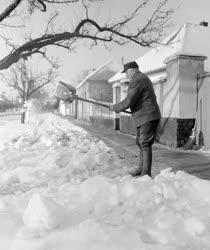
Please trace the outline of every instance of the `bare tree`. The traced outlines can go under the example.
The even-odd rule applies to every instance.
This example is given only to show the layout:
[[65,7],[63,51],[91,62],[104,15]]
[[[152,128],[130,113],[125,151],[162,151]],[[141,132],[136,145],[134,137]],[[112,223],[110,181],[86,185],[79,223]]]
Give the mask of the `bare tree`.
[[0,13],[0,22],[1,22],[5,19],[9,17],[14,10],[18,7],[18,4],[19,6],[22,0],[15,0],[9,5],[7,6],[9,7],[4,8],[6,9],[1,12],[3,13]]
[[[72,3],[80,1],[78,0],[28,0],[28,1],[30,8],[30,12],[31,12],[36,8],[40,9],[41,11],[46,12],[47,8],[47,4],[57,4]],[[16,9],[20,4],[24,2],[24,0],[13,0],[0,14],[0,22],[1,22],[10,16]]]
[[[160,0],[156,1],[156,8],[154,8],[153,12],[148,19],[141,21],[141,26],[137,27],[130,32],[129,25],[142,13],[141,11],[145,9],[152,0],[141,0],[134,10],[130,11],[130,13],[117,21],[106,21],[102,23],[95,18],[90,17],[89,11],[93,2],[98,0],[27,0],[32,10],[37,8],[46,13],[48,5],[65,3],[71,6],[73,4],[82,4],[84,11],[80,12],[85,14],[79,19],[77,23],[60,32],[56,31],[53,29],[49,29],[51,22],[55,21],[56,16],[50,19],[45,30],[44,34],[37,38],[31,39],[19,46],[13,46],[9,54],[0,60],[0,70],[6,69],[21,59],[26,59],[34,54],[40,54],[46,57],[46,50],[43,49],[51,46],[64,48],[71,52],[75,47],[78,41],[82,39],[88,40],[91,46],[97,45],[100,42],[107,44],[112,42],[120,45],[124,45],[129,42],[133,42],[141,46],[148,47],[160,42],[164,33],[165,28],[167,28],[173,11],[169,9],[166,9],[168,0]],[[12,12],[18,8],[23,1],[24,0],[13,0],[13,3],[6,8],[0,15],[0,22],[2,22],[10,16]]]
[[[16,90],[20,99],[21,99],[22,104],[23,106],[28,99],[38,97],[34,95],[42,89],[42,88],[48,84],[53,82],[56,76],[54,68],[52,66],[48,71],[44,72],[35,72],[32,68],[31,66],[27,65],[26,61],[25,60],[21,60],[10,68],[10,73],[8,78],[7,79],[9,88],[10,87],[11,87]],[[24,123],[25,112],[23,110],[21,121]]]

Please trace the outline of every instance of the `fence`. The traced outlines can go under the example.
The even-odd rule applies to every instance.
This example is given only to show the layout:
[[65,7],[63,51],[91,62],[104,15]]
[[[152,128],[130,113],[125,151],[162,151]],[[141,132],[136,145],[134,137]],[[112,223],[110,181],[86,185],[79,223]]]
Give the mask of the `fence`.
[[[62,115],[73,117],[77,119],[85,121],[91,124],[103,126],[108,127],[114,127],[115,114],[107,108],[102,106],[90,103],[80,100],[75,100],[71,103],[67,103],[61,102],[60,106],[60,110],[59,110]],[[101,104],[109,105],[113,103],[110,102],[104,102],[100,101]],[[97,101],[95,100],[91,99],[93,100],[91,101]]]

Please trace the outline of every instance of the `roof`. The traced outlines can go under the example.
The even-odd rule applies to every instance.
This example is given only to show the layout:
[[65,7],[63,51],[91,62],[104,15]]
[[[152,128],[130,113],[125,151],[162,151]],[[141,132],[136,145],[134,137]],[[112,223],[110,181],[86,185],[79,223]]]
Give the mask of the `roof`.
[[108,81],[108,79],[117,73],[121,67],[116,61],[112,59],[113,60],[111,60],[107,62],[103,65],[93,71],[80,82],[76,87],[77,89],[81,86],[87,81],[90,80],[107,81]]
[[[150,74],[159,69],[167,68],[164,62],[166,58],[174,54],[197,55],[204,55],[209,58],[205,62],[205,70],[210,72],[210,43],[209,44],[210,36],[210,27],[205,27],[197,24],[186,23],[182,27],[175,31],[161,42],[167,45],[160,45],[150,50],[142,56],[136,60],[139,66],[140,70],[144,73]],[[113,82],[118,81],[126,75],[119,72],[110,79],[109,78],[109,82]]]

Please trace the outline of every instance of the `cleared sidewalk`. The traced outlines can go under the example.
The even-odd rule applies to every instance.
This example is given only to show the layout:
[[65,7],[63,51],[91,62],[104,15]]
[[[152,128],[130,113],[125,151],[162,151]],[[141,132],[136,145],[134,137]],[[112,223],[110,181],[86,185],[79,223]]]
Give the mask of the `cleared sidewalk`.
[[[187,151],[176,149],[172,149],[168,147],[156,143],[153,147],[153,168],[152,170],[153,176],[157,174],[162,170],[167,168],[171,168],[175,171],[182,170],[194,175],[200,178],[210,180],[210,153],[205,153],[201,151]],[[135,137],[133,136],[123,134],[117,131],[111,129],[107,129],[103,127],[98,127],[84,123],[84,122],[72,119],[68,119],[73,123],[83,128],[93,135],[98,137],[110,146],[113,147],[118,154],[133,164],[138,165],[138,149],[135,143]]]

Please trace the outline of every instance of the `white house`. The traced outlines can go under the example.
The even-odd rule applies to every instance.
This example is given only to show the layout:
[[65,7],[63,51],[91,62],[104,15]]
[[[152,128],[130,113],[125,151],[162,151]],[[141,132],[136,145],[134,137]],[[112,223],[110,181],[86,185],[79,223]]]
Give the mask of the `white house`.
[[[94,70],[83,79],[76,87],[76,93],[79,97],[90,100],[98,102],[104,104],[110,104],[113,102],[112,87],[108,82],[108,79],[118,72],[121,66],[114,61],[115,60],[110,60],[103,65]],[[71,104],[66,104],[71,112],[67,115],[73,116],[77,118],[88,122],[92,124],[96,124],[101,125],[108,127],[113,127],[114,121],[114,114],[107,108],[89,103],[80,100]]]
[[[144,55],[136,60],[141,71],[149,76],[153,83],[159,105],[161,110],[162,116],[160,132],[160,142],[176,147],[183,146],[189,138],[192,129],[196,124],[198,136],[202,134],[197,142],[203,143],[206,148],[210,148],[210,116],[206,109],[210,104],[210,81],[208,72],[210,72],[210,29],[207,23],[197,24],[187,23],[174,32],[161,42],[164,44],[150,50]],[[113,85],[114,101],[122,100],[127,86],[124,74],[119,72],[108,80]],[[134,133],[135,131],[130,122],[130,116],[121,115],[120,120],[121,130],[124,132]]]

